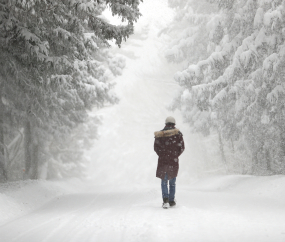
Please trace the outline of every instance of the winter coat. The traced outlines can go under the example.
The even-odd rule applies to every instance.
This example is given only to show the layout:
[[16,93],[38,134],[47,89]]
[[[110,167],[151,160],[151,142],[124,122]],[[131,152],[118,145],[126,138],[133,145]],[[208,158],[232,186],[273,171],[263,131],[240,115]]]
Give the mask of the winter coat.
[[182,154],[185,148],[184,143],[183,136],[181,132],[173,126],[167,125],[162,131],[154,132],[155,136],[154,149],[158,156],[159,156],[156,174],[156,177],[164,179],[166,172],[169,180],[177,176],[179,168],[179,161],[178,157]]

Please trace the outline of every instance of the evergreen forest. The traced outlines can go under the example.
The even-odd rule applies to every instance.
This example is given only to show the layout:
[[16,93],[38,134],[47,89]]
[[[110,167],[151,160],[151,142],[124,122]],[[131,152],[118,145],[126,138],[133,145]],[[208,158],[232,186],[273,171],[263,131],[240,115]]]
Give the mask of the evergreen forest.
[[284,99],[285,85],[284,81],[285,75],[285,1],[279,0],[206,0],[197,1],[187,0],[169,0],[169,5],[176,10],[176,16],[172,25],[164,31],[174,38],[166,53],[166,58],[171,62],[181,62],[185,67],[175,74],[175,80],[183,87],[181,92],[172,105],[172,109],[180,109],[186,121],[191,126],[193,131],[200,133],[207,137],[215,137],[216,143],[216,148],[219,152],[223,167],[230,173],[263,175],[284,174],[285,170],[285,105]]
[[[121,74],[125,66],[125,60],[110,51],[111,42],[120,47],[134,33],[136,21],[142,16],[139,10],[141,0],[0,0],[0,182],[28,179],[50,179],[83,175],[86,168],[84,151],[92,146],[92,141],[98,137],[96,131],[101,122],[90,111],[118,103],[119,99],[112,90],[115,84],[115,77]],[[164,56],[170,63],[180,63],[183,68],[175,74],[174,79],[181,87],[181,91],[172,102],[170,109],[180,111],[193,132],[201,134],[217,152],[221,158],[208,166],[225,169],[227,173],[265,175],[281,174],[285,173],[285,34],[285,0],[168,0],[168,4],[176,13],[171,25],[161,31],[161,35],[166,35],[170,37]],[[107,9],[120,18],[123,24],[113,25],[101,14]]]
[[[0,181],[28,179],[50,179],[82,175],[85,169],[84,150],[89,147],[96,136],[97,119],[88,114],[90,110],[118,102],[116,95],[110,92],[114,84],[113,78],[120,74],[125,64],[123,59],[111,54],[108,49],[112,40],[119,46],[134,32],[134,24],[141,15],[138,8],[140,0],[18,0],[0,0],[0,170]],[[112,24],[101,14],[106,8],[121,19],[124,24],[116,26]]]

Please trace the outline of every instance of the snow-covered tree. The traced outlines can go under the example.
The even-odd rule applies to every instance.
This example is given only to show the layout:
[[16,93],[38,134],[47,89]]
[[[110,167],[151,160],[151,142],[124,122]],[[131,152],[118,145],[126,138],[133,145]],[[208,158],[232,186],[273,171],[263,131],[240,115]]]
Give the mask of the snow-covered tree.
[[[102,107],[105,101],[114,103],[117,99],[108,92],[113,85],[106,74],[106,69],[98,57],[103,49],[109,46],[108,41],[114,39],[119,47],[133,32],[133,24],[140,15],[138,8],[139,0],[132,1],[126,0],[119,1],[111,0],[70,0],[60,1],[38,0],[0,0],[0,37],[1,47],[0,62],[1,66],[0,77],[1,92],[0,103],[0,117],[1,155],[0,170],[2,177],[6,178],[5,165],[5,128],[9,123],[11,129],[24,126],[25,162],[26,178],[37,178],[39,157],[47,142],[54,136],[68,133],[80,123],[84,122],[87,117],[86,111],[94,106]],[[110,7],[111,11],[122,18],[122,21],[127,21],[127,25],[121,26],[115,26],[108,23],[102,16],[102,12],[106,7]],[[6,117],[13,119],[13,123]]]
[[[175,78],[185,89],[180,97],[180,104],[186,119],[196,130],[204,133],[217,132],[219,136],[221,151],[226,161],[225,147],[231,147],[232,151],[243,155],[243,164],[237,164],[237,158],[232,156],[233,162],[231,166],[240,168],[239,172],[272,173],[284,172],[284,100],[283,96],[284,74],[284,2],[262,0],[258,1],[248,0],[231,0],[227,1],[209,0],[210,4],[215,4],[220,8],[219,14],[208,21],[207,26],[211,26],[207,31],[209,42],[205,47],[208,51],[208,57],[199,60],[195,63],[189,63],[186,69],[176,74]],[[192,59],[187,55],[185,59]]]
[[169,45],[169,48],[166,52],[166,56],[169,61],[180,62],[187,61],[187,63],[194,63],[208,56],[207,48],[204,47],[208,45],[209,39],[208,32],[207,30],[212,27],[209,23],[213,18],[217,18],[216,11],[217,13],[217,8],[215,8],[215,5],[211,5],[204,0],[200,1],[173,1],[169,0],[169,6],[174,7],[177,13],[173,22],[171,26],[167,30],[168,34],[173,38]]

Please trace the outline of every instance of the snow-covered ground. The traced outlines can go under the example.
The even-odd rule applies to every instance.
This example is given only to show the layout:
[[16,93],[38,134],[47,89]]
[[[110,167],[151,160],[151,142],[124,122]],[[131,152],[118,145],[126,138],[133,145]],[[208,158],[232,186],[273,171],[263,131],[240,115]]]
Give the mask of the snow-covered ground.
[[[11,182],[4,184],[0,184],[0,226],[18,217],[23,215],[36,209],[55,198],[61,196],[69,194],[76,193],[86,187],[86,184],[82,182],[78,179],[69,179],[71,180],[59,181],[47,181],[43,180],[39,181],[34,181],[30,180],[26,181]],[[0,235],[1,238],[1,232]]]
[[[86,242],[114,242],[118,241],[133,242],[145,241],[152,242],[178,241],[205,242],[211,241],[250,242],[285,242],[285,191],[285,176],[260,177],[248,176],[212,176],[207,178],[203,172],[203,164],[211,159],[199,136],[191,134],[187,125],[183,123],[180,112],[171,113],[167,108],[175,95],[179,91],[179,87],[173,80],[173,74],[180,67],[166,63],[163,57],[163,49],[167,40],[165,36],[158,36],[159,31],[168,25],[173,13],[167,8],[165,0],[145,0],[142,8],[143,16],[138,23],[136,32],[121,49],[113,50],[127,58],[127,66],[122,76],[117,79],[118,84],[115,89],[121,100],[119,104],[102,109],[98,113],[103,125],[99,128],[100,139],[94,143],[94,148],[88,154],[91,162],[87,179],[83,181],[76,179],[65,181],[30,181],[9,183],[0,185],[0,242],[7,242]],[[164,120],[169,115],[173,115],[177,121],[177,126],[184,135],[186,150],[181,157],[179,175],[177,179],[177,207],[166,210],[161,208],[160,180],[155,177],[157,157],[153,150],[153,132],[163,128]]]
[[[137,242],[142,241],[158,242],[167,241],[181,241],[206,242],[210,241],[253,242],[281,242],[285,241],[285,213],[284,204],[285,196],[284,192],[285,182],[285,176],[262,177],[244,176],[219,176],[200,180],[190,185],[178,184],[177,195],[178,202],[176,207],[165,210],[161,208],[160,192],[158,186],[143,186],[139,185],[119,186],[91,186],[82,182],[80,186],[74,181],[63,184],[59,182],[28,182],[24,184],[15,183],[11,190],[11,184],[5,188],[2,184],[0,198],[1,210],[0,237],[2,242],[16,241],[21,242],[57,242],[96,241],[100,242],[117,241]],[[14,217],[16,209],[22,209],[22,216]],[[2,216],[10,216],[9,222],[4,220]],[[57,195],[54,199],[44,204],[50,197]]]

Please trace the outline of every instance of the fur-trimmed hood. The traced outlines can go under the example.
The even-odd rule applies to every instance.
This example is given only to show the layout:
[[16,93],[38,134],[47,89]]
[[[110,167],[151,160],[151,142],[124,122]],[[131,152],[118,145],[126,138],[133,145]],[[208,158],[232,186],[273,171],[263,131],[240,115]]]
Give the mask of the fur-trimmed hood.
[[179,130],[175,128],[176,129],[165,130],[154,132],[155,138],[164,137],[169,137],[175,135],[177,135],[179,132]]

